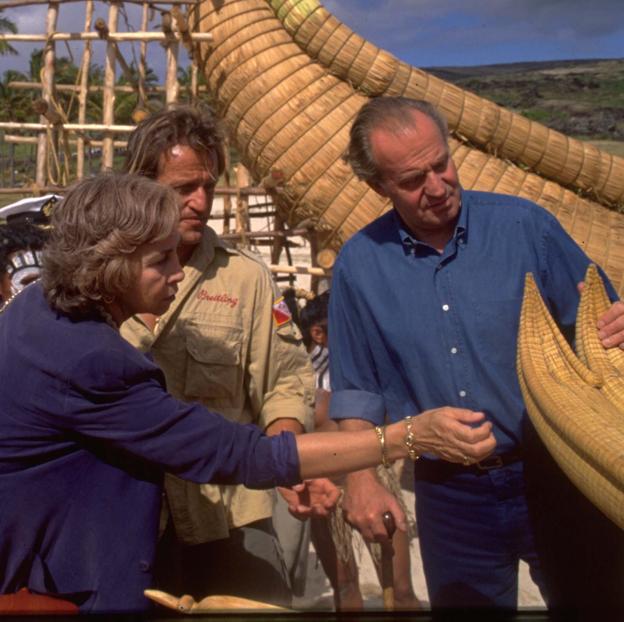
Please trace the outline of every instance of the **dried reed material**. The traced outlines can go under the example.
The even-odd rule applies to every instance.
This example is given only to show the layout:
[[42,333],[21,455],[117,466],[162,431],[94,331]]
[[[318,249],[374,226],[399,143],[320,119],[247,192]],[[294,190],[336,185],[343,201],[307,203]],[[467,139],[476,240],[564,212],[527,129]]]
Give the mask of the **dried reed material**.
[[[356,179],[340,158],[347,145],[350,122],[367,99],[349,84],[331,75],[296,45],[264,0],[204,0],[199,7],[199,29],[213,33],[215,43],[200,49],[206,59],[205,73],[211,90],[245,164],[257,179],[265,177],[273,170],[280,170],[284,180],[277,197],[277,207],[292,227],[307,217],[317,224],[320,246],[337,249],[349,237],[389,207],[388,203]],[[624,249],[624,217],[597,204],[586,200],[556,184],[452,138],[449,144],[464,188],[513,194],[532,199],[561,217],[565,227],[594,260],[604,266],[618,289],[624,292],[624,254],[617,249]]]
[[624,421],[621,411],[604,395],[600,378],[584,366],[570,348],[545,306],[530,273],[526,278],[518,341],[518,375],[523,396],[530,417],[545,445],[563,470],[578,488],[608,517],[624,530],[624,452]]
[[145,596],[162,606],[174,610],[178,613],[193,614],[211,613],[217,611],[233,612],[237,611],[249,613],[269,611],[276,614],[287,613],[292,611],[283,607],[263,602],[235,596],[223,595],[213,595],[205,597],[198,602],[190,595],[185,595],[178,597],[159,590],[148,589],[144,590]]
[[587,367],[600,377],[603,386],[602,390],[608,398],[620,411],[624,412],[624,352],[619,347],[605,348],[599,339],[597,327],[598,319],[610,308],[611,304],[602,280],[595,266],[591,265],[588,269],[585,279],[577,316],[576,329],[576,349],[580,359]]
[[601,150],[590,144],[569,137],[521,116],[399,60],[389,53],[369,43],[342,23],[316,0],[268,0],[276,15],[293,38],[310,57],[317,60],[333,74],[349,82],[368,96],[389,95],[403,95],[426,100],[436,104],[447,117],[451,128],[485,150],[527,167],[552,180],[595,197],[600,201],[615,205],[624,203],[624,159]]

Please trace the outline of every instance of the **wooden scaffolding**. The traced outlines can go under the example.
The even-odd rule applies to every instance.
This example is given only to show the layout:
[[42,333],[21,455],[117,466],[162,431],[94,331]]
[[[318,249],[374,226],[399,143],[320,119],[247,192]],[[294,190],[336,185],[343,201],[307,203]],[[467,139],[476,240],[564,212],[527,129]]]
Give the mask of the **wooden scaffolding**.
[[[149,112],[149,102],[157,101],[165,108],[179,103],[183,94],[185,102],[195,104],[206,96],[206,88],[200,85],[201,61],[198,42],[212,42],[212,34],[198,32],[194,19],[198,12],[191,10],[198,0],[63,0],[7,0],[2,8],[47,4],[45,33],[15,34],[0,34],[0,39],[10,43],[40,42],[42,46],[42,66],[39,82],[12,81],[7,85],[12,89],[37,90],[42,95],[33,102],[33,110],[40,115],[37,123],[0,120],[0,136],[7,145],[27,144],[36,145],[35,171],[29,183],[0,188],[0,194],[40,195],[50,192],[61,192],[66,185],[91,173],[90,158],[96,149],[101,171],[114,169],[116,155],[125,149],[127,136]],[[223,210],[214,211],[210,218],[221,220],[222,236],[243,247],[270,247],[270,268],[278,280],[294,284],[295,274],[311,275],[311,288],[316,289],[320,277],[327,276],[330,272],[318,266],[315,229],[302,227],[290,229],[276,211],[272,195],[279,190],[279,180],[273,177],[253,183],[247,170],[240,163],[232,166],[228,164],[224,178],[215,193],[223,199]],[[59,83],[55,75],[56,45],[61,42],[83,42],[77,81],[72,84]],[[119,124],[115,118],[115,95],[136,92],[136,105],[132,113],[133,124]],[[148,84],[148,44],[150,51],[161,47],[164,54],[164,85]],[[82,32],[58,32],[60,10],[84,10],[84,26]],[[87,122],[87,96],[95,90],[102,92],[102,123]],[[89,75],[96,45],[104,46],[103,84],[90,84]],[[186,53],[190,82],[182,90],[178,80],[181,53]],[[307,245],[311,252],[300,265],[293,265],[291,249]],[[140,25],[130,23],[124,5],[138,5],[140,9]],[[70,93],[74,104],[69,111],[59,103],[58,93]],[[131,43],[136,64],[129,63],[122,52],[121,44]],[[107,7],[107,18],[95,17],[96,1],[99,8]],[[158,27],[149,28],[158,15],[161,19]],[[127,84],[117,84],[122,74]]]

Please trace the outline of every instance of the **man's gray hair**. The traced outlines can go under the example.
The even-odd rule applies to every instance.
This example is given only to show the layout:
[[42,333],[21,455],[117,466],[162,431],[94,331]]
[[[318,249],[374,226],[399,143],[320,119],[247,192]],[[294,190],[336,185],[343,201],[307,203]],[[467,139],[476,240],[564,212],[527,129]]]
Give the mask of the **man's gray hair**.
[[382,128],[397,132],[415,126],[413,111],[419,112],[430,118],[438,127],[444,139],[448,136],[448,126],[446,120],[436,108],[429,102],[402,97],[377,97],[369,100],[359,111],[351,127],[349,144],[343,158],[352,168],[358,178],[369,183],[379,181],[379,173],[373,157],[370,141],[370,137],[373,130]]

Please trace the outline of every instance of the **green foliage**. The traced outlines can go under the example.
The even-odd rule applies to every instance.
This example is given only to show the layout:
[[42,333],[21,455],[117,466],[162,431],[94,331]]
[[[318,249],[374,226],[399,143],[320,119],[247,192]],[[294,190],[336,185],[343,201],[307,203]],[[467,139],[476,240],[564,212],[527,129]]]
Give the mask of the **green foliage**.
[[624,75],[615,77],[604,85],[603,101],[605,105],[622,107],[624,104]]
[[26,122],[32,120],[32,112],[31,105],[33,100],[33,96],[32,92],[18,89],[9,88],[8,84],[13,81],[25,81],[29,78],[24,74],[13,70],[6,70],[0,82],[0,119],[3,119],[20,122]]
[[[0,33],[8,33],[17,34],[17,28],[16,24],[9,19],[2,16],[2,12],[4,9],[0,8]],[[15,55],[17,54],[17,50],[11,46],[8,42],[4,41],[0,41],[0,55],[12,54]]]
[[[122,74],[116,83],[119,85],[129,85],[137,87],[134,93],[118,93],[116,97],[114,113],[116,122],[122,124],[133,124],[132,113],[138,106],[151,112],[159,109],[162,105],[160,98],[154,91],[146,94],[146,101],[140,103],[138,90],[139,78],[139,71],[134,61],[129,66],[130,71],[129,74]],[[159,82],[158,77],[151,67],[147,67],[145,74],[145,89],[148,90],[156,86]]]
[[441,77],[511,110],[566,134],[592,139],[624,141],[624,60],[560,61],[458,68],[444,68],[432,71]]
[[563,110],[554,110],[547,108],[534,107],[526,110],[522,110],[521,114],[530,120],[545,124],[551,123],[556,119],[560,121],[565,121],[569,116],[567,112]]

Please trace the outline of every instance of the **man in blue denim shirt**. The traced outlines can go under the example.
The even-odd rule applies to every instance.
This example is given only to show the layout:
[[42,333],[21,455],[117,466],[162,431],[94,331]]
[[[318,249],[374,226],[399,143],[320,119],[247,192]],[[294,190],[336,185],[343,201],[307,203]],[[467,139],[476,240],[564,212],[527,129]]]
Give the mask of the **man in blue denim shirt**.
[[[545,451],[531,449],[540,444],[527,419],[515,371],[516,342],[525,273],[532,272],[550,309],[563,330],[573,335],[580,283],[590,260],[548,212],[528,200],[490,193],[463,191],[449,152],[446,123],[432,105],[402,98],[377,98],[364,105],[353,125],[347,157],[357,175],[375,191],[391,200],[394,208],[347,241],[334,268],[329,326],[333,394],[329,413],[346,429],[363,429],[428,409],[450,406],[483,413],[492,424],[497,443],[496,455],[479,464],[456,465],[424,456],[416,464],[417,518],[423,561],[431,602],[434,607],[490,606],[516,608],[519,558],[525,560],[550,607],[577,607],[580,571],[570,580],[561,565],[572,542],[553,542],[559,531],[567,534],[558,518],[546,527],[539,507],[533,510],[525,466],[528,454],[535,458],[540,489],[554,488],[557,505],[567,508],[589,503],[571,486]],[[348,518],[367,539],[384,540],[383,512],[390,509],[401,526],[404,518],[394,499],[385,492],[371,470],[348,475],[344,507]],[[606,348],[624,343],[624,305],[617,302],[603,319],[600,335]],[[585,536],[591,531],[612,536],[613,545],[592,541],[588,548],[612,554],[623,537],[610,522],[591,507],[587,510],[592,528],[581,528]],[[619,579],[606,576],[622,563],[624,552],[604,565],[606,573],[592,576],[602,591],[592,594],[604,603],[619,602]],[[470,422],[451,410],[437,431],[442,440]],[[572,559],[584,564],[578,547]],[[612,300],[618,299],[603,273]]]

